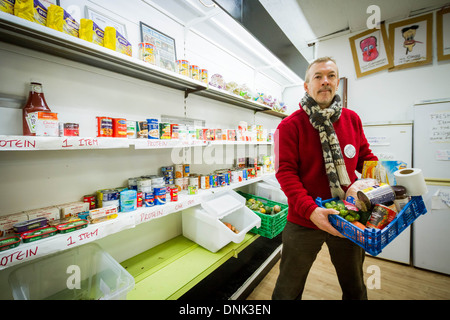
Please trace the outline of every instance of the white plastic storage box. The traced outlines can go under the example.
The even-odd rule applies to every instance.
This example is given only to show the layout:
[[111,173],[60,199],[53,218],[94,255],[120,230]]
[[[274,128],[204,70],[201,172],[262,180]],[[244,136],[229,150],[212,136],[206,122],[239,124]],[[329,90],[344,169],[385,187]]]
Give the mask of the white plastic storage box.
[[134,279],[123,267],[98,245],[94,243],[84,245],[34,260],[14,270],[9,277],[9,283],[15,300],[119,300],[126,299],[127,293],[134,288]]
[[[251,210],[245,206],[246,199],[232,190],[230,190],[206,196],[203,198],[201,206],[195,206],[182,211],[182,227],[184,236],[212,252],[216,252],[222,248],[230,242],[239,243],[243,241],[246,233],[254,227],[260,228],[262,219]],[[237,234],[224,224],[228,223],[237,229]]]
[[277,202],[285,204],[288,204],[287,198],[283,191],[278,183],[279,182],[275,179],[268,181],[262,181],[252,184],[250,191],[250,193],[255,195],[261,197]]

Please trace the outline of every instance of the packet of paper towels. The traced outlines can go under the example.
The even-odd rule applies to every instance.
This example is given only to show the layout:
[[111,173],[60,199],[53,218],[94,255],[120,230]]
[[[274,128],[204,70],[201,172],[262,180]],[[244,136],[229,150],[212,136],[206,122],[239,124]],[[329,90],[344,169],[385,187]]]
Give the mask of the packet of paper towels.
[[425,180],[423,176],[422,170],[417,168],[404,168],[393,173],[396,179],[397,185],[405,186],[407,195],[412,196],[421,196],[427,193],[428,191]]

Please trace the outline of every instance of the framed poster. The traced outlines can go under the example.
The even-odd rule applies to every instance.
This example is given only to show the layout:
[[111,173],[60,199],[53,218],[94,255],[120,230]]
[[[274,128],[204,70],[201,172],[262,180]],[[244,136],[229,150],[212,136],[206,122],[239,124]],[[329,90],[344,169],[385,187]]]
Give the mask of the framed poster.
[[343,108],[347,108],[347,78],[345,77],[341,77],[339,80],[339,85],[337,90],[336,93],[337,94],[340,96]]
[[146,43],[152,43],[155,47],[155,53],[156,65],[160,67],[171,71],[176,72],[176,51],[175,40],[171,37],[149,26],[142,22],[140,22],[141,42]]
[[450,60],[450,6],[441,10],[436,13],[436,24],[437,46],[437,55],[438,61],[446,60]]
[[125,24],[124,24],[113,19],[87,6],[85,6],[85,10],[86,18],[89,19],[93,20],[102,30],[105,30],[105,27],[110,26],[110,27],[114,27],[116,31],[120,33],[123,37],[128,38]]
[[394,23],[389,25],[389,35],[390,45],[394,62],[394,66],[389,70],[396,70],[423,65],[432,62],[432,39],[433,17],[433,13],[420,16]]
[[354,64],[357,78],[370,74],[393,67],[393,62],[386,31],[385,24],[381,23],[380,29],[371,29],[356,35],[349,38]]

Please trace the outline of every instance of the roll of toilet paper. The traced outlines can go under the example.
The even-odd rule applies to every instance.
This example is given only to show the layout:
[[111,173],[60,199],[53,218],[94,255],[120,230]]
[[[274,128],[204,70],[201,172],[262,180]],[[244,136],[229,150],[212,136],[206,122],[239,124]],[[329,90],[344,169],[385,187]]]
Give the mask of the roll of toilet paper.
[[406,169],[401,169],[393,173],[396,179],[397,185],[405,186],[407,195],[412,196],[420,196],[425,194],[428,192],[424,177],[421,169],[415,168],[404,168]]

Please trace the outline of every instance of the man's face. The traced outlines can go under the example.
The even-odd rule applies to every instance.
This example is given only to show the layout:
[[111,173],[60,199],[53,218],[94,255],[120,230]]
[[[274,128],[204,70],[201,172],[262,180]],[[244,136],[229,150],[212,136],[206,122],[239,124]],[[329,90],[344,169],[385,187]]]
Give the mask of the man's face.
[[309,83],[305,82],[304,85],[305,90],[318,104],[322,109],[329,107],[334,97],[339,84],[338,71],[337,67],[335,63],[331,61],[326,61],[328,62],[324,62],[313,64],[308,72],[309,78]]

